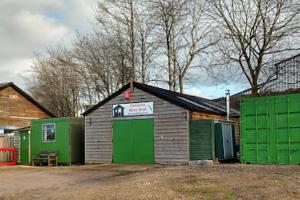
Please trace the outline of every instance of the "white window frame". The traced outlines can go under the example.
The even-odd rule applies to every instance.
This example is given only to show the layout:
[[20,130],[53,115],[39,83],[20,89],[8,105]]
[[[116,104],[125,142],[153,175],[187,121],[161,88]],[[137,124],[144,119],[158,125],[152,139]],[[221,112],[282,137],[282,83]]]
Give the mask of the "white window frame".
[[[42,124],[42,141],[46,143],[53,142],[57,141],[56,140],[56,124],[54,123],[45,123],[47,124]],[[50,141],[46,140],[45,141],[44,134],[44,129],[45,131],[44,127],[50,125],[54,126],[54,135],[55,139]]]

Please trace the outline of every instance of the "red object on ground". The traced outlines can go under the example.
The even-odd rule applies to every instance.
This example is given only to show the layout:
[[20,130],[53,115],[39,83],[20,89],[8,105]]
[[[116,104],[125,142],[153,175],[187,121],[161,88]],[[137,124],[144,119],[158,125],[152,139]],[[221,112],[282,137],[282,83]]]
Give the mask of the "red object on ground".
[[130,100],[131,98],[131,91],[130,90],[126,90],[124,94],[125,100]]
[[11,166],[16,165],[16,148],[0,148],[0,153],[4,151],[5,152],[13,152],[9,155],[11,155],[11,157],[10,161],[6,162],[1,162],[0,160],[0,166]]

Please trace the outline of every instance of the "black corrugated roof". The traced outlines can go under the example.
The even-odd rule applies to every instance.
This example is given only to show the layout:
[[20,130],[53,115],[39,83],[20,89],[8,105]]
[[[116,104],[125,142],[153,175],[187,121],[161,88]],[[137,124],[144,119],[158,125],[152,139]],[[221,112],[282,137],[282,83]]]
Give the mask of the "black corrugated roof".
[[[180,93],[148,85],[136,82],[134,82],[133,85],[134,87],[158,97],[162,99],[178,106],[186,109],[190,111],[202,112],[209,113],[213,114],[226,115],[226,109],[223,105],[219,105],[219,104],[211,100],[195,96]],[[86,116],[109,101],[123,92],[130,88],[130,83],[124,86],[119,90],[107,98],[85,111],[82,115]],[[231,116],[238,116],[241,114],[237,111],[231,108]]]
[[55,115],[39,103],[36,101],[28,94],[17,86],[12,82],[3,82],[5,83],[0,83],[0,90],[4,89],[8,87],[12,87],[14,89],[28,100],[39,108],[44,112],[48,114],[51,117],[56,117]]

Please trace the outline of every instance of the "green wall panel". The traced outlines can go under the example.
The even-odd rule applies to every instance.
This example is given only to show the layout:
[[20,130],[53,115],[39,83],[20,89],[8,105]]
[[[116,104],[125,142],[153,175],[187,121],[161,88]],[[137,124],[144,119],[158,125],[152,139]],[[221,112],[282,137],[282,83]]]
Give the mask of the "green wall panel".
[[255,97],[249,97],[241,100],[241,158],[242,162],[247,163],[272,164],[299,164],[300,162],[300,93],[295,94],[281,95],[277,96]]
[[154,124],[153,119],[139,119],[135,120],[113,120],[113,163],[154,163]]
[[191,120],[190,123],[190,160],[210,160],[215,159],[214,154],[215,156],[214,143],[214,126],[213,121],[209,120]]
[[[71,159],[70,156],[70,139],[69,134],[70,136],[69,127],[69,120],[66,118],[55,118],[53,119],[32,120],[31,127],[31,149],[32,157],[38,156],[42,151],[55,152],[59,153],[58,154],[58,162],[64,164],[70,164]],[[48,124],[50,123],[54,123],[55,125],[56,136],[55,137],[55,141],[51,141],[47,142],[43,141],[42,136],[42,125],[44,124]]]

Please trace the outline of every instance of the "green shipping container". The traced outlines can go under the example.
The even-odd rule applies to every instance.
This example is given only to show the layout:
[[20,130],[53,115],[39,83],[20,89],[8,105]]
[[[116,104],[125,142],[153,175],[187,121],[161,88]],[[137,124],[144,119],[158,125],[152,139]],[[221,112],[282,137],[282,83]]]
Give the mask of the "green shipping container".
[[293,94],[261,97],[249,97],[241,100],[241,162],[246,163],[273,164],[300,164],[300,93]]
[[39,155],[42,151],[52,152],[56,152],[58,156],[58,163],[60,164],[69,165],[79,163],[84,163],[84,120],[81,118],[54,118],[50,119],[44,119],[32,120],[31,125],[31,157],[33,158]]

